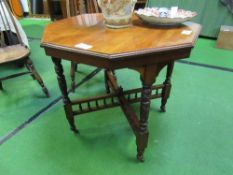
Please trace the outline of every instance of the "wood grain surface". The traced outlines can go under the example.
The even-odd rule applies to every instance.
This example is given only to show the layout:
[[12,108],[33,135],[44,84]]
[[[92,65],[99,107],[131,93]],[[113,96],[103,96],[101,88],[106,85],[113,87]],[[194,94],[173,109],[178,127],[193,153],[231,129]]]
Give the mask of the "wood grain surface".
[[[122,29],[111,29],[105,27],[103,18],[101,14],[86,14],[54,22],[46,27],[42,41],[41,45],[44,46],[48,45],[59,46],[69,49],[69,48],[73,49],[77,52],[82,50],[75,47],[76,44],[83,43],[87,44],[92,46],[92,48],[86,51],[89,51],[107,55],[113,55],[123,53],[134,54],[131,52],[147,52],[165,50],[170,49],[174,49],[184,47],[192,47],[200,31],[200,25],[193,23],[186,23],[180,27],[170,28],[163,28],[154,26],[150,26],[142,23],[140,19],[135,16],[131,27]],[[185,30],[192,31],[191,35],[185,35],[181,33]]]

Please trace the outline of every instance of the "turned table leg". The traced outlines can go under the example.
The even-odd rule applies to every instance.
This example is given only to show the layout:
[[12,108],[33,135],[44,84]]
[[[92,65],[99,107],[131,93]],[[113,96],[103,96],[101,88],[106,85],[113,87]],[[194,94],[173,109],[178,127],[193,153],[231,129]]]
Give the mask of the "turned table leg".
[[75,73],[77,70],[77,63],[73,62],[71,62],[70,76],[71,78],[71,88],[72,92],[75,92]]
[[110,92],[110,88],[108,83],[108,79],[107,72],[110,70],[106,69],[104,71],[104,75],[105,85],[106,93],[109,94]]
[[164,84],[164,87],[162,91],[162,96],[161,105],[160,110],[161,108],[161,112],[165,112],[166,111],[166,107],[167,99],[169,98],[172,85],[171,84],[171,78],[174,66],[174,62],[172,62],[168,64],[167,67],[166,79],[163,84]]
[[136,136],[137,150],[137,159],[141,161],[143,161],[143,155],[144,151],[147,146],[148,140],[148,136],[149,134],[147,126],[148,125],[147,123],[149,114],[150,104],[151,86],[152,85],[149,85],[143,84],[143,88],[142,93],[140,111],[140,121],[139,130]]
[[148,121],[150,106],[150,98],[152,91],[152,86],[157,76],[161,70],[166,64],[162,63],[161,64],[149,65],[143,67],[135,68],[134,69],[138,71],[140,74],[142,85],[141,99],[140,110],[140,115],[139,126],[138,130],[136,134],[137,154],[137,158],[139,161],[143,161],[143,155],[144,151],[147,146],[148,142],[149,131],[148,130]]
[[0,82],[0,90],[3,90],[3,87],[1,79]]
[[73,115],[71,102],[68,96],[67,87],[67,86],[64,74],[63,73],[63,68],[61,63],[61,59],[53,57],[52,56],[52,60],[55,66],[55,71],[57,75],[57,78],[58,82],[62,95],[64,106],[65,111],[67,120],[68,120],[70,127],[73,132],[78,133],[78,131],[75,125],[74,117]]

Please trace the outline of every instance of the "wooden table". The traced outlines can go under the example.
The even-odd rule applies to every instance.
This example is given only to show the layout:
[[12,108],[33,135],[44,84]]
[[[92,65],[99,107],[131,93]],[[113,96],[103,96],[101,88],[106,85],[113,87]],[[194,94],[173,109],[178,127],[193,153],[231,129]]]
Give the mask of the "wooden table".
[[[160,28],[146,25],[141,22],[135,15],[131,27],[122,29],[110,29],[105,27],[102,14],[88,14],[57,21],[48,25],[45,29],[41,44],[47,55],[51,56],[54,64],[60,89],[63,97],[64,107],[67,119],[71,128],[74,132],[78,132],[74,122],[74,116],[89,112],[117,106],[121,107],[132,129],[136,136],[137,152],[137,159],[143,161],[143,152],[147,146],[149,133],[147,125],[150,107],[150,100],[156,98],[161,98],[161,111],[165,111],[165,106],[171,90],[171,77],[175,59],[176,60],[184,58],[188,58],[201,29],[200,25],[191,22],[176,28]],[[91,98],[71,101],[68,95],[66,81],[63,72],[63,68],[61,62],[62,59],[73,61],[105,69],[107,95]],[[140,74],[142,84],[142,88],[125,91],[118,85],[114,70],[123,68],[127,68],[135,70]],[[167,71],[166,78],[163,84],[157,85],[153,85],[158,74],[167,65]],[[138,118],[131,108],[129,103],[140,102],[140,115]],[[92,47],[88,49],[83,49],[76,47],[80,42]],[[78,110],[73,110],[74,105],[78,106]],[[113,92],[108,92],[110,87]],[[188,30],[192,33],[186,34]],[[84,109],[84,102],[86,107]]]

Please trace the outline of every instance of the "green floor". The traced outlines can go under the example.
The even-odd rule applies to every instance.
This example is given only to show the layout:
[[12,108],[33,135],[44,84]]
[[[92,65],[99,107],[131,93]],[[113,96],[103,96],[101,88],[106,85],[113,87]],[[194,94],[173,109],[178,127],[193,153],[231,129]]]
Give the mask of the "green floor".
[[[154,100],[150,111],[149,126],[150,133],[149,144],[145,153],[146,163],[138,163],[135,159],[136,150],[135,139],[120,109],[116,108],[82,115],[82,117],[75,119],[81,134],[76,136],[69,131],[61,101],[54,105],[2,144],[0,144],[0,174],[9,175],[37,175],[62,174],[71,175],[75,174],[88,175],[110,175],[108,174],[119,175],[125,174],[130,175],[152,175],[156,174],[163,175],[226,175],[233,174],[233,166],[232,162],[233,154],[233,121],[232,94],[233,84],[233,71],[226,71],[180,63],[178,62],[175,67],[172,81],[173,85],[172,94],[167,105],[167,113],[158,113],[160,100]],[[49,21],[34,21],[25,19],[21,22],[30,40],[31,56],[51,94],[49,99],[45,98],[39,86],[29,75],[10,80],[4,82],[5,91],[0,93],[0,141],[6,136],[23,123],[54,100],[60,96],[56,78],[51,60],[45,56],[44,52],[40,47],[40,38],[44,25]],[[233,69],[233,55],[231,51],[215,49],[215,40],[199,39],[191,56],[187,61],[226,68]],[[85,96],[91,94],[100,94],[104,93],[103,74],[101,71],[95,78],[80,87],[78,96]],[[120,83],[127,89],[140,86],[137,73],[130,70],[124,69],[116,72]],[[81,64],[77,82],[95,68],[82,65]],[[13,65],[0,66],[0,71],[3,75],[20,70]],[[68,78],[70,64],[63,61],[65,72]],[[164,72],[158,77],[158,83],[164,79]],[[72,94],[71,98],[75,96],[78,94]],[[137,109],[137,103],[134,108]]]

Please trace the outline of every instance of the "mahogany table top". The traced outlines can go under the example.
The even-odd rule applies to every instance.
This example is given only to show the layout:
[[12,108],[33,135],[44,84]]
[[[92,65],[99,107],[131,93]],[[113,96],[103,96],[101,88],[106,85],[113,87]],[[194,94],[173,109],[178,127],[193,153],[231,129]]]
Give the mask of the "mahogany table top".
[[[41,46],[45,48],[58,48],[64,51],[70,51],[75,53],[93,55],[97,57],[101,57],[107,59],[118,59],[124,57],[137,55],[144,55],[150,53],[167,51],[168,50],[174,50],[184,48],[192,48],[201,30],[201,26],[195,23],[189,22],[179,27],[167,28],[152,26],[145,24],[136,16],[133,17],[132,26],[128,28],[118,29],[112,29],[105,27],[102,14],[86,14],[57,21],[48,25],[45,29],[43,37],[42,36]],[[92,48],[87,49],[81,49],[76,46],[81,43],[86,44]]]
[[[171,55],[178,55],[172,60],[190,57],[189,56],[187,49],[191,50],[201,30],[201,26],[195,23],[189,22],[179,27],[165,28],[146,25],[136,16],[133,17],[132,24],[130,27],[121,29],[110,29],[105,26],[102,14],[84,14],[54,22],[48,25],[45,29],[41,42],[41,46],[44,47],[47,55],[60,58],[104,68],[120,68],[132,64],[132,57],[137,62],[136,66],[142,64],[141,62],[145,61],[145,56],[154,57],[147,60],[149,64],[159,60],[162,56],[157,54],[164,53]],[[77,45],[81,43],[85,44],[91,47],[87,49],[78,48]],[[181,51],[182,49],[186,49],[183,55],[173,52],[178,50]],[[167,59],[170,56],[166,55]]]

